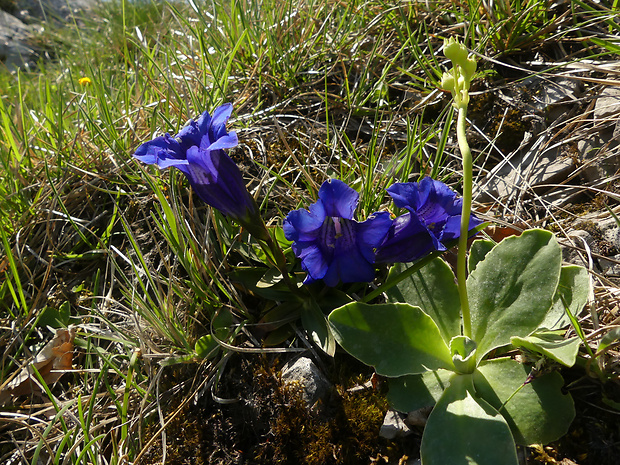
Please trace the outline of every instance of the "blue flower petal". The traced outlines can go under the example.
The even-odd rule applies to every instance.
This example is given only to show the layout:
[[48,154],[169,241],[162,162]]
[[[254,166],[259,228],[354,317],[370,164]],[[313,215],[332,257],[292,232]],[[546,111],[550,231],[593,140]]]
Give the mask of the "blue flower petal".
[[323,278],[325,284],[331,287],[335,287],[340,282],[346,283],[361,282],[369,282],[373,280],[375,276],[375,267],[365,259],[361,253],[355,250],[340,250],[335,254],[327,272]]
[[[452,190],[442,182],[426,177],[418,183],[398,183],[386,189],[398,207],[407,209],[408,213],[396,219],[385,240],[377,250],[376,263],[389,263],[414,261],[435,250],[441,251],[446,250],[445,243],[459,237],[462,202]],[[483,223],[472,214],[470,218],[470,230]]]
[[375,259],[375,250],[384,240],[393,222],[389,212],[376,212],[365,221],[357,225],[357,243],[360,251],[368,263],[373,263]]
[[[446,221],[445,225],[439,238],[441,242],[447,242],[456,239],[460,236],[461,216],[460,214],[451,217]],[[469,221],[468,227],[468,231],[472,232],[471,231],[483,223],[484,222],[472,214]]]
[[298,243],[292,247],[296,254],[302,261],[302,267],[308,274],[304,282],[306,284],[323,278],[327,272],[328,268],[328,263],[324,254],[318,244],[311,242],[307,243]]
[[233,107],[231,103],[227,103],[220,106],[214,111],[210,123],[210,129],[212,140],[216,140],[226,134],[226,124],[232,113]]
[[[375,268],[372,262],[372,247],[365,243],[363,239],[360,235],[360,231],[366,233],[368,237],[366,239],[373,241],[373,229],[381,229],[380,221],[376,223],[375,228],[372,227],[373,220],[368,220],[363,223],[358,223],[353,220],[341,219],[341,234],[337,239],[333,259],[329,269],[324,279],[327,285],[331,286],[335,286],[340,279],[343,283],[362,282],[369,282],[373,280],[375,275]],[[387,227],[383,230],[387,233]],[[370,260],[366,259],[369,255]]]
[[237,133],[226,133],[226,123],[232,112],[232,104],[225,104],[216,109],[213,118],[205,110],[196,122],[191,120],[174,138],[167,134],[141,145],[133,156],[148,164],[157,164],[162,169],[173,165],[184,173],[198,196],[208,204],[235,219],[252,234],[263,239],[268,238],[268,234],[255,202],[247,190],[239,169],[223,149],[235,147],[238,143]]
[[209,150],[218,150],[236,147],[238,144],[238,138],[236,132],[231,132],[222,136],[215,140],[215,142],[210,144],[206,149]]
[[181,130],[175,137],[178,140],[182,150],[186,151],[190,148],[194,146],[199,146],[203,135],[199,129],[197,123],[191,119],[188,124],[183,128]]
[[333,179],[324,182],[320,188],[318,196],[323,203],[325,210],[327,216],[335,217],[339,217],[347,219],[352,219],[359,200],[359,194],[345,183],[339,180]]
[[192,186],[200,198],[208,204],[219,210],[223,213],[239,220],[246,222],[257,213],[254,201],[247,191],[240,172],[236,164],[222,150],[208,151],[203,150],[193,145],[187,152],[187,159],[189,163],[189,171],[188,178]]
[[375,263],[381,263],[412,262],[436,250],[444,251],[447,249],[415,214],[407,213],[396,218],[393,223],[383,243],[378,247],[375,257]]
[[[441,233],[440,240],[446,242],[456,238],[460,237],[461,218],[462,216],[461,214],[450,217],[446,222],[443,229]],[[470,222],[469,227],[470,231],[474,226],[472,226],[472,218],[470,218]]]
[[147,164],[157,164],[161,169],[171,166],[175,166],[187,164],[179,143],[168,134],[165,134],[154,139],[139,146],[134,154],[135,158]]
[[283,223],[283,227],[286,240],[299,241],[305,242],[315,240],[317,237],[326,217],[322,202],[318,201],[310,206],[310,211],[302,209],[292,211],[288,214]]
[[374,262],[374,248],[381,243],[392,222],[388,212],[379,212],[374,214],[361,224],[353,219],[359,197],[358,193],[340,180],[331,180],[323,183],[319,191],[319,200],[311,205],[308,211],[301,209],[290,212],[285,219],[283,226],[286,238],[293,241],[292,247],[294,254],[302,260],[302,268],[309,274],[304,283],[322,279],[327,286],[335,286],[339,283],[362,282],[373,281],[375,274]]
[[[208,133],[209,129],[212,125],[212,118],[208,112],[209,111],[204,111],[195,123],[195,127],[199,134],[202,136]],[[217,108],[215,111],[217,112]],[[231,107],[232,110],[232,104]]]
[[417,206],[418,202],[418,192],[417,183],[396,183],[387,188],[388,193],[392,198],[395,205],[399,208],[405,208],[408,206]]

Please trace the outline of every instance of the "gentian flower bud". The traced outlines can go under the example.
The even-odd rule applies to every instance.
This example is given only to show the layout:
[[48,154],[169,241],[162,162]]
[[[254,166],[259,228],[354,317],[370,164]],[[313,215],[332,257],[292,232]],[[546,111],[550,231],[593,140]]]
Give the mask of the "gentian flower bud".
[[453,75],[449,73],[444,72],[442,76],[441,89],[451,92],[454,92],[455,88],[455,80]]
[[392,222],[389,212],[377,212],[361,223],[353,219],[359,198],[358,193],[343,182],[338,180],[324,181],[319,191],[319,200],[310,206],[309,210],[301,209],[290,212],[284,220],[283,229],[287,239],[293,241],[292,248],[296,256],[301,258],[303,269],[308,273],[304,283],[308,284],[316,280],[322,279],[326,285],[333,287],[339,283],[362,282],[371,282],[375,277],[374,250],[382,241]]
[[175,137],[165,134],[141,145],[134,154],[135,158],[147,164],[155,164],[162,169],[173,166],[183,172],[196,194],[205,202],[235,220],[252,234],[260,239],[265,239],[267,232],[255,201],[246,188],[239,168],[223,150],[234,147],[239,143],[235,132],[227,133],[226,123],[232,112],[232,104],[225,104],[214,110],[212,118],[206,110],[196,122],[192,120]]
[[468,58],[463,62],[462,67],[462,71],[463,73],[466,77],[469,82],[470,82],[474,75],[476,71],[477,67],[477,63],[475,59],[471,58]]
[[[376,251],[375,263],[413,262],[435,251],[443,251],[447,250],[445,243],[457,239],[460,235],[462,199],[456,199],[456,193],[443,183],[427,177],[418,182],[394,184],[387,189],[397,207],[406,209],[409,211],[395,219],[383,242],[379,246]],[[471,214],[469,224],[470,231],[483,222]]]
[[469,90],[471,81],[477,69],[477,64],[475,58],[469,58],[468,50],[464,45],[459,43],[455,39],[451,38],[444,41],[444,55],[453,62],[453,70],[442,74],[442,89],[450,91],[454,99],[454,104],[456,108],[466,108],[469,101]]
[[444,41],[444,55],[454,63],[458,63],[460,65],[463,61],[467,59],[468,53],[466,47],[462,44],[459,43],[452,37]]

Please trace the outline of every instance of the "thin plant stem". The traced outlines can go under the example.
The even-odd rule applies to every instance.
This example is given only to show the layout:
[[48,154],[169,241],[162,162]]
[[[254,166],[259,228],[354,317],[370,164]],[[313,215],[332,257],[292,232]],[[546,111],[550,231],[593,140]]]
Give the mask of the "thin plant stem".
[[461,312],[463,320],[463,335],[468,338],[472,338],[471,317],[466,285],[467,271],[466,267],[467,255],[467,245],[472,198],[472,158],[471,151],[466,138],[466,118],[469,95],[470,82],[476,71],[476,62],[474,58],[470,58],[466,47],[453,39],[449,39],[444,42],[444,54],[453,64],[452,70],[443,74],[442,81],[442,87],[451,92],[454,99],[454,106],[458,111],[456,131],[459,147],[462,156],[463,172],[463,191],[460,234],[458,243],[457,266],[457,282],[461,306]]
[[467,104],[459,106],[458,110],[457,129],[457,137],[460,151],[462,156],[463,170],[463,195],[461,224],[457,260],[457,280],[460,299],[463,322],[463,335],[469,338],[472,338],[471,323],[471,318],[466,283],[466,277],[467,245],[472,199],[472,158],[471,151],[466,139],[466,122]]
[[281,274],[286,284],[292,291],[297,292],[300,290],[291,279],[288,271],[286,259],[279,245],[273,239],[268,232],[263,242],[259,239],[259,243],[264,244],[268,247],[265,251],[270,253],[274,264]]

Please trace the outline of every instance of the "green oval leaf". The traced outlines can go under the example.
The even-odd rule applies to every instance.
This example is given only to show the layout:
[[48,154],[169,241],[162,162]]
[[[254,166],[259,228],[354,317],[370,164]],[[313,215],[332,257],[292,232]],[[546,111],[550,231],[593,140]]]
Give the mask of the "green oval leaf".
[[543,355],[551,359],[568,367],[572,367],[575,363],[579,348],[582,342],[580,338],[575,336],[569,339],[564,338],[563,335],[552,332],[537,332],[524,338],[513,337],[511,340],[512,345],[518,348],[523,348]]
[[390,377],[395,377],[444,368],[453,370],[452,358],[449,350],[442,338],[435,322],[419,308],[403,303],[373,305],[357,302],[353,302],[335,310],[330,314],[329,319],[337,342],[349,353],[363,362],[376,368],[377,373]]
[[489,252],[494,248],[496,244],[494,241],[483,239],[478,239],[473,242],[470,248],[469,252],[468,263],[468,269],[470,274],[476,268],[477,264],[483,260],[488,252]]
[[566,433],[575,415],[573,400],[570,395],[562,393],[563,379],[559,373],[553,372],[534,379],[531,383],[523,385],[531,369],[509,358],[503,358],[483,362],[474,374],[474,384],[479,395],[501,412],[510,426],[517,443],[524,445],[545,444],[557,440]]
[[574,265],[570,265],[561,267],[560,280],[553,300],[553,304],[540,326],[551,330],[564,328],[570,324],[570,319],[566,312],[569,311],[574,317],[578,317],[587,303],[591,289],[591,284],[590,277],[587,270],[583,267]]
[[533,332],[541,324],[550,308],[558,285],[561,267],[561,250],[553,234],[547,231],[536,229],[526,231],[519,236],[510,237],[505,239],[488,252],[483,260],[477,264],[467,281],[468,294],[471,313],[472,337],[478,345],[478,361],[491,350],[509,343],[511,337],[523,337]]
[[[389,301],[394,303],[399,302],[419,307],[435,321],[447,345],[453,337],[461,334],[460,302],[458,289],[455,283],[455,277],[449,266],[440,258],[436,258],[386,292]],[[408,268],[416,265],[406,264],[396,264],[390,271],[390,279],[394,274],[399,274]]]
[[201,358],[213,358],[218,354],[220,346],[212,335],[205,335],[200,338],[196,341],[194,350],[197,356]]
[[422,437],[421,456],[423,465],[518,465],[516,446],[508,425],[502,416],[484,400],[475,395],[472,382],[472,375],[455,375],[450,379],[450,384],[437,403],[430,415]]
[[431,407],[440,399],[443,392],[448,386],[450,377],[455,373],[451,371],[441,369],[434,371],[429,371],[424,373],[413,375],[409,375],[396,378],[388,378],[388,383],[389,389],[386,397],[390,405],[396,410],[402,412],[409,412],[426,407]]

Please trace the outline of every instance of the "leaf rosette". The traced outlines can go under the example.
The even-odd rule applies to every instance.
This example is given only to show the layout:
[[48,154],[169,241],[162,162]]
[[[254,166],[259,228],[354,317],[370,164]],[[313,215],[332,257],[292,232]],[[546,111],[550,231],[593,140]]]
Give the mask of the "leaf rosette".
[[[389,378],[388,400],[396,410],[410,411],[435,405],[423,437],[422,456],[423,464],[461,463],[471,435],[459,432],[475,431],[473,438],[497,436],[494,447],[486,447],[484,439],[476,442],[473,463],[497,463],[494,453],[499,450],[514,450],[514,443],[526,445],[552,442],[565,434],[575,414],[572,398],[562,392],[563,379],[557,371],[531,379],[531,368],[509,357],[494,357],[506,348],[521,347],[569,366],[575,362],[577,344],[558,335],[557,330],[569,321],[565,314],[577,315],[588,300],[589,278],[583,267],[562,267],[560,247],[552,233],[536,228],[506,239],[496,245],[486,240],[474,241],[469,260],[468,294],[472,320],[472,338],[463,336],[458,289],[451,268],[440,258],[436,258],[387,291],[388,302],[380,305],[350,303],[333,311],[328,317],[337,341],[349,353]],[[432,445],[437,439],[434,432],[452,431],[450,441],[454,446],[440,453]],[[392,267],[391,274],[404,273],[409,265],[399,264]],[[501,463],[516,464],[516,456],[511,453]]]

